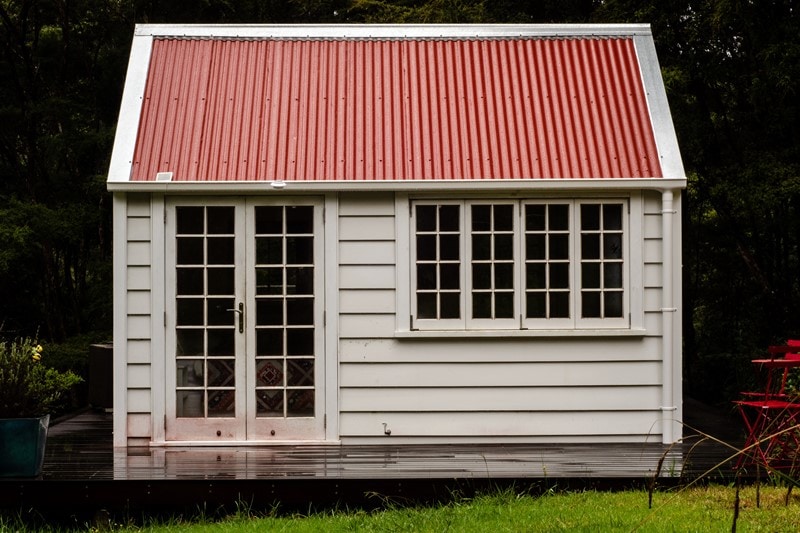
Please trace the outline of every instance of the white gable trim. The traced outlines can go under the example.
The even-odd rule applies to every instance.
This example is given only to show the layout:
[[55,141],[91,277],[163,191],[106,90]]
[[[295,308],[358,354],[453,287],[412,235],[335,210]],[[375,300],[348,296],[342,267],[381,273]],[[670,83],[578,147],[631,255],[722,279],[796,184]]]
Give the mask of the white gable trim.
[[128,182],[131,174],[133,157],[138,133],[141,111],[147,78],[152,47],[152,37],[144,36],[135,36],[132,43],[128,69],[119,114],[108,177],[108,184]]

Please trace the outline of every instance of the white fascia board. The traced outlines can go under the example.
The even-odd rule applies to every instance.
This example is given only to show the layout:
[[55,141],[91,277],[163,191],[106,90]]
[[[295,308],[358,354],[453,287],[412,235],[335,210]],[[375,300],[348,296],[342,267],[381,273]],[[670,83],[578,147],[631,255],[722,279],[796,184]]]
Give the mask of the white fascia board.
[[646,24],[410,24],[324,24],[298,25],[268,25],[252,24],[230,25],[202,24],[142,24],[136,26],[135,36],[198,38],[237,38],[248,39],[261,38],[284,39],[440,39],[497,38],[564,37],[595,36],[599,37],[618,36],[651,35],[650,25]]
[[339,181],[288,181],[282,182],[260,181],[189,181],[167,182],[144,181],[107,183],[110,191],[174,194],[254,194],[287,195],[301,193],[344,192],[410,192],[417,193],[440,192],[509,192],[609,191],[653,190],[658,191],[686,188],[686,179],[644,178],[584,178],[576,179],[437,180],[369,181],[355,180]]
[[667,179],[681,179],[685,181],[686,177],[682,161],[661,72],[654,43],[652,36],[636,36],[634,42],[640,66],[640,69],[658,153],[663,176]]
[[116,129],[108,176],[108,183],[124,183],[130,180],[133,160],[150,60],[153,38],[149,36],[135,35],[133,39],[124,89],[121,101],[119,118]]

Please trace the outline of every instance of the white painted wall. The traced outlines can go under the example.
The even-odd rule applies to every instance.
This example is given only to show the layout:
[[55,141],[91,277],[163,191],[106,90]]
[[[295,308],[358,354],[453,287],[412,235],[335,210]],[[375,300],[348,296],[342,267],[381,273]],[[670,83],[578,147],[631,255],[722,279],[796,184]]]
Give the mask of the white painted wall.
[[631,227],[641,227],[639,240],[629,244],[642,252],[643,264],[631,265],[633,279],[642,279],[643,334],[631,336],[492,336],[480,338],[396,336],[398,289],[395,260],[408,261],[407,257],[397,257],[406,243],[396,243],[395,214],[394,195],[340,195],[339,224],[340,288],[339,292],[340,432],[343,443],[391,442],[534,442],[661,441],[662,357],[662,293],[661,198],[658,192],[632,195],[631,202],[641,201],[638,220],[630,220]]
[[[661,442],[663,369],[662,360],[662,281],[663,267],[661,194],[654,191],[632,195],[632,202],[642,201],[629,225],[641,227],[637,241],[629,244],[641,250],[642,264],[631,264],[631,279],[641,279],[642,332],[632,335],[537,336],[435,337],[398,334],[398,265],[408,261],[402,243],[397,243],[396,201],[393,192],[343,194],[327,203],[328,217],[335,217],[326,230],[326,256],[336,258],[325,299],[339,310],[329,320],[328,360],[337,361],[339,391],[328,390],[329,405],[339,404],[339,412],[328,412],[329,426],[339,431],[327,438],[348,443],[421,442]],[[163,267],[160,263],[163,246],[163,197],[146,195],[115,196],[116,229],[124,239],[114,251],[118,280],[115,290],[115,308],[122,322],[115,330],[115,379],[122,384],[115,402],[115,446],[143,445],[164,439],[154,421],[163,419],[165,384],[152,382],[163,379]],[[680,407],[672,416],[681,417]]]

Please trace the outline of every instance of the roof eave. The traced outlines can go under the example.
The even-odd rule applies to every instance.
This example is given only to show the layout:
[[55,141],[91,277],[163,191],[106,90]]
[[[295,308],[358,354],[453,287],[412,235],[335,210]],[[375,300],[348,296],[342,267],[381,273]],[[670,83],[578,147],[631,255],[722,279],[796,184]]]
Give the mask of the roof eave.
[[686,178],[583,178],[577,179],[439,180],[367,181],[344,180],[328,181],[185,181],[165,182],[143,181],[108,181],[108,191],[115,192],[178,193],[183,194],[269,194],[284,195],[341,192],[417,192],[421,193],[454,192],[557,192],[645,190],[673,190],[686,188]]

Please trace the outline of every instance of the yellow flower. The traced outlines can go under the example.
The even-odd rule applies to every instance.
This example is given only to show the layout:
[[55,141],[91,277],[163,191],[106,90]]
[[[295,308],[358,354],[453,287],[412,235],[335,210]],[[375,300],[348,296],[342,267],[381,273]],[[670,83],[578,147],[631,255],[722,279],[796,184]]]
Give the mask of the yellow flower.
[[41,360],[41,355],[43,351],[43,349],[41,345],[36,345],[36,346],[32,348],[32,359],[37,362]]

